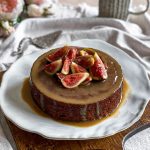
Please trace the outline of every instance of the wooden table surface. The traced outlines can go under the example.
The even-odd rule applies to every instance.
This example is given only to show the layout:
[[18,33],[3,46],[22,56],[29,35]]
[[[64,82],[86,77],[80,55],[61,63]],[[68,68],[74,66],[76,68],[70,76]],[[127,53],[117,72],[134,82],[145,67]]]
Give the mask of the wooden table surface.
[[[150,102],[147,106],[145,111],[141,119],[132,126],[126,130],[117,134],[114,135],[106,138],[93,140],[89,140],[81,141],[82,140],[76,141],[68,141],[58,140],[60,141],[53,140],[49,140],[42,137],[38,135],[24,131],[20,129],[12,123],[6,119],[6,123],[11,132],[12,135],[11,138],[14,138],[10,140],[13,141],[15,141],[15,144],[18,150],[97,150],[95,149],[102,150],[121,150],[122,148],[122,142],[123,138],[127,133],[140,126],[146,123],[150,122]],[[67,0],[60,0],[61,2],[66,3],[68,2],[73,4],[75,5],[82,1],[78,0],[71,0],[73,1]],[[96,5],[98,1],[99,0],[87,0],[83,1],[86,2],[92,5]],[[141,0],[137,0],[136,3],[140,3]],[[2,73],[1,75],[0,73],[0,81],[1,79]],[[14,146],[14,142],[13,143]]]
[[131,127],[124,131],[114,135],[106,138],[93,140],[89,140],[81,141],[82,140],[76,141],[68,141],[58,140],[60,141],[53,140],[49,140],[42,137],[38,135],[24,131],[15,126],[15,125],[7,120],[15,142],[18,149],[19,150],[121,150],[122,148],[122,142],[123,138],[127,133],[140,126],[146,123],[150,122],[150,102],[147,106],[145,111],[141,119]]

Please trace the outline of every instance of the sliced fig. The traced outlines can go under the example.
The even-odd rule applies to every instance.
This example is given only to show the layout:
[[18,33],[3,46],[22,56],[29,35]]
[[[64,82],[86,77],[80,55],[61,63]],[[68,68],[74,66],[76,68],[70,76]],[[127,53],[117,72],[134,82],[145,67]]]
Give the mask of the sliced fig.
[[78,73],[87,72],[86,69],[79,65],[74,62],[72,62],[71,67],[72,74],[73,73]]
[[74,59],[76,58],[77,50],[76,48],[71,48],[73,49],[70,49],[65,57],[63,65],[61,72],[62,73],[66,75],[69,73],[70,67],[71,64]]
[[67,75],[69,72],[70,68],[71,60],[67,58],[65,58],[61,72],[63,74]]
[[85,85],[89,85],[90,83],[91,80],[92,82],[92,77],[89,75],[86,79],[82,84]]
[[103,61],[95,51],[94,57],[95,61],[97,61],[102,64],[103,64],[106,70],[108,69],[108,67],[105,61],[104,63]]
[[83,50],[89,54],[90,55],[94,55],[95,54],[95,50],[91,48],[84,48]]
[[77,49],[73,47],[68,51],[68,52],[66,56],[67,57],[71,60],[73,61],[76,57],[77,53]]
[[65,46],[61,48],[56,51],[49,54],[46,59],[50,62],[52,62],[61,58],[62,57],[68,52],[69,48],[66,46]]
[[[87,72],[87,70],[81,66],[73,62],[72,61],[71,68],[72,73],[83,73]],[[86,79],[82,84],[85,85],[89,84],[90,81],[92,81],[92,77],[89,75]]]
[[65,75],[61,73],[57,73],[58,78],[61,80],[66,76],[67,75]]
[[62,82],[62,83],[64,87],[69,88],[74,88],[78,86],[84,81],[85,81],[85,80],[89,75],[89,73],[76,73],[68,75],[60,81]]
[[78,53],[80,53],[80,56],[84,56],[89,55],[86,51],[82,50]]
[[95,61],[99,61],[98,62],[103,64],[102,60],[101,59],[97,53],[95,51],[94,57]]
[[44,70],[47,74],[52,75],[59,71],[61,69],[62,65],[62,59],[58,59],[60,60],[57,60],[51,63],[46,65],[44,69]]
[[96,80],[102,80],[107,79],[108,75],[107,74],[107,69],[106,71],[105,66],[102,61],[98,54],[95,52],[94,57],[95,61],[94,64],[90,69],[90,73],[93,79]]
[[85,68],[89,68],[94,64],[94,60],[93,56],[89,55],[85,55],[87,56],[80,56],[76,58],[75,62],[81,66]]

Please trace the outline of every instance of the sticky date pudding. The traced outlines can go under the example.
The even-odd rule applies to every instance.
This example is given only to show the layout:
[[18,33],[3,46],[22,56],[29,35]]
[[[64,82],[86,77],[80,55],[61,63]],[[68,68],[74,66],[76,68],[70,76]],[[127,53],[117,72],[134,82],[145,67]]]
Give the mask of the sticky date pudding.
[[72,121],[76,122],[89,121],[96,120],[107,116],[117,109],[122,97],[123,75],[121,67],[117,61],[109,55],[99,50],[91,48],[86,48],[69,46],[65,46],[60,48],[54,49],[47,52],[40,56],[34,63],[31,70],[30,80],[31,94],[33,99],[40,108],[43,111],[51,117],[58,120]]

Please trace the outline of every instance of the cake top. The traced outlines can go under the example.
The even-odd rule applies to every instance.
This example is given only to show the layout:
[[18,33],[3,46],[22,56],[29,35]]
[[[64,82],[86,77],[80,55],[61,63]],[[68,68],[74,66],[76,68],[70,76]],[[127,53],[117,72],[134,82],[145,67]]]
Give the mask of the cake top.
[[[42,93],[48,97],[61,102],[77,104],[87,104],[103,100],[107,98],[113,94],[116,90],[120,88],[123,80],[123,76],[122,72],[121,67],[116,60],[107,54],[101,51],[90,48],[73,47],[69,46],[70,47],[65,47],[61,48],[53,49],[39,57],[34,63],[31,72],[31,80],[38,90]],[[59,50],[72,49],[72,51],[77,51],[76,57],[75,57],[74,61],[71,61],[70,65],[67,64],[68,69],[63,69],[65,63],[62,62],[66,61],[70,61],[65,57],[60,57],[58,54],[53,60],[52,54],[56,55]],[[95,62],[95,57],[100,58],[105,74],[96,74],[102,72],[98,70],[95,74],[95,68],[91,69]],[[53,64],[53,66],[57,66],[48,70],[47,66],[51,65],[49,64]],[[88,51],[93,53],[86,55],[80,54]],[[80,60],[85,60],[88,62],[87,64]],[[68,86],[72,86],[71,88]],[[101,63],[100,66],[101,68]]]
[[80,50],[76,47],[73,47],[65,46],[61,48],[60,48],[53,52],[48,55],[45,59],[47,60],[48,64],[45,65],[44,70],[48,75],[56,75],[57,73],[57,76],[60,80],[62,84],[65,88],[75,88],[80,85],[91,85],[89,84],[93,81],[91,80],[97,80],[101,81],[106,80],[108,76],[107,73],[107,66],[102,60],[95,50],[91,48],[84,48]]

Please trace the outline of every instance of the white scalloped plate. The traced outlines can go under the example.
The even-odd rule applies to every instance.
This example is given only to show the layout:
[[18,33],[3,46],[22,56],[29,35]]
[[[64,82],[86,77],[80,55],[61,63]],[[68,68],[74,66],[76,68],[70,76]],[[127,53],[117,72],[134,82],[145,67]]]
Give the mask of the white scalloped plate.
[[125,77],[128,81],[132,90],[125,104],[121,107],[117,116],[113,116],[100,123],[90,127],[83,128],[72,126],[62,124],[51,119],[40,116],[32,111],[28,104],[23,101],[21,97],[21,90],[22,84],[25,78],[29,76],[31,67],[36,58],[44,52],[39,52],[33,53],[29,55],[24,56],[15,62],[10,68],[4,75],[1,86],[0,95],[1,99],[0,103],[3,111],[6,116],[19,127],[27,131],[31,132],[36,133],[50,139],[92,139],[106,137],[112,135],[121,131],[129,127],[139,120],[142,115],[150,97],[149,90],[150,92],[150,86],[149,82],[148,77],[144,68],[139,62],[129,56],[121,50],[109,44],[99,40],[88,40],[84,39],[86,40],[81,40],[68,43],[66,44],[70,45],[96,48],[104,51],[109,54],[113,57],[121,64]]

